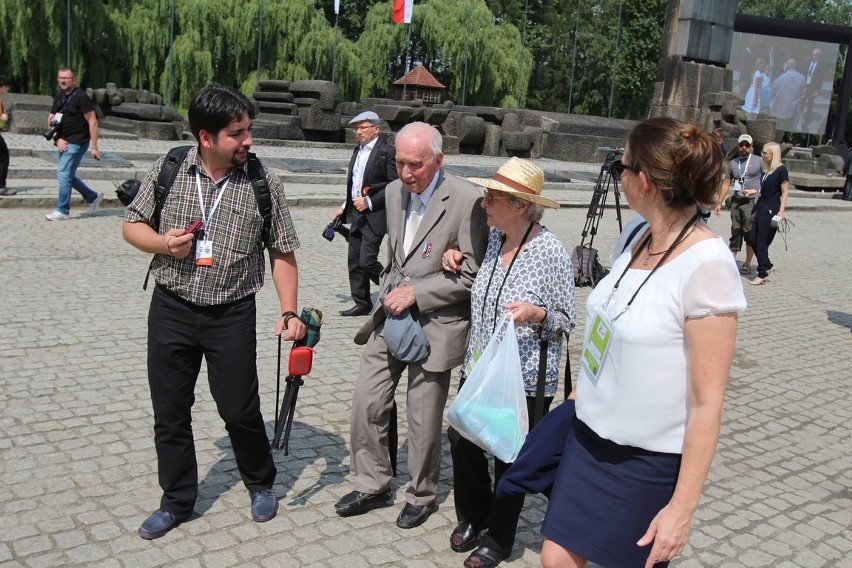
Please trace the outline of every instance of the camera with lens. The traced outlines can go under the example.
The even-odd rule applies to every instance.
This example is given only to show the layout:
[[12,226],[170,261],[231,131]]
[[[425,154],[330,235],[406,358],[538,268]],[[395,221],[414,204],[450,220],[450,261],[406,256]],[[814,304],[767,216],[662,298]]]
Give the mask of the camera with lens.
[[337,218],[326,226],[323,230],[322,235],[324,238],[330,242],[334,239],[335,233],[339,233],[348,243],[350,230],[342,224],[343,222],[341,218]]
[[43,135],[48,141],[52,141],[57,133],[61,122],[61,115],[59,115],[59,118],[54,118],[49,124],[50,128],[43,133]]

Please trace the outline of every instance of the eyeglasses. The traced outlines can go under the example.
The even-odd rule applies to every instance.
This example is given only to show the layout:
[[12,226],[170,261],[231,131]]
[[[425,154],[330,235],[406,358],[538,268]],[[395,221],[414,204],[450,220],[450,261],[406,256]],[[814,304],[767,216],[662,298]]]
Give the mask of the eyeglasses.
[[371,128],[377,127],[379,125],[375,125],[370,124],[366,125],[361,125],[353,127],[353,131],[357,132],[370,129]]
[[738,144],[738,146],[743,148],[747,148],[751,146],[751,144],[747,142],[742,142]]
[[624,163],[620,160],[616,160],[611,163],[610,168],[610,173],[613,179],[617,181],[620,181],[625,170],[629,171],[635,174],[641,172],[640,168],[637,167],[628,163]]
[[497,200],[506,199],[510,199],[512,196],[495,195],[487,191],[483,200],[485,203],[490,204]]

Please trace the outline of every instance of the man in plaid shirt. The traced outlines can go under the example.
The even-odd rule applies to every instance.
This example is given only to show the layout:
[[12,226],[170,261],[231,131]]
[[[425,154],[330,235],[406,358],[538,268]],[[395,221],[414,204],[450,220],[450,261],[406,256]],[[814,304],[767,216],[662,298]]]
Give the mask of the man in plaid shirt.
[[[156,162],[124,216],[123,235],[130,244],[145,252],[155,254],[151,272],[156,282],[148,318],[148,373],[153,409],[159,480],[163,493],[159,509],[144,521],[138,532],[143,539],[156,539],[191,517],[197,494],[197,467],[191,424],[191,408],[202,357],[206,360],[210,390],[228,432],[240,474],[250,493],[252,518],[262,523],[275,517],[279,503],[272,489],[276,473],[260,408],[256,362],[256,316],[255,295],[264,282],[264,247],[268,248],[273,282],[279,298],[282,317],[276,322],[275,333],[290,341],[303,337],[306,329],[295,313],[297,305],[298,271],[294,251],[299,245],[280,180],[264,169],[272,204],[272,216],[266,243],[263,237],[264,224],[246,165],[252,140],[251,129],[256,107],[241,93],[233,88],[216,85],[199,89],[189,106],[188,121],[199,146],[188,151],[162,207],[158,229],[154,229],[155,189],[164,158]],[[199,219],[203,222],[201,230],[189,234],[186,229]]]

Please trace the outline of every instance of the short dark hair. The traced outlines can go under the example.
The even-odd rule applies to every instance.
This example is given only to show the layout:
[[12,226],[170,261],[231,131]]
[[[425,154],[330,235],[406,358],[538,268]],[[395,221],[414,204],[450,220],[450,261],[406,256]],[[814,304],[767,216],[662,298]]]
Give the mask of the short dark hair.
[[202,88],[194,94],[188,110],[188,119],[190,130],[198,141],[201,129],[213,135],[216,134],[233,120],[241,120],[246,116],[254,120],[256,113],[256,107],[243,93],[232,87],[221,85],[211,85]]
[[0,75],[0,87],[9,86],[10,86],[10,82],[8,78],[6,76]]

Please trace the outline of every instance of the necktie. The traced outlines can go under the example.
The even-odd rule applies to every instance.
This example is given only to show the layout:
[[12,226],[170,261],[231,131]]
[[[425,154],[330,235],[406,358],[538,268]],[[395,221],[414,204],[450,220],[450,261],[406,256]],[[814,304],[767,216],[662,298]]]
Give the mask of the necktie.
[[404,251],[407,256],[413,243],[415,235],[419,226],[422,216],[421,212],[422,202],[418,195],[412,194],[410,202],[408,215],[406,220],[403,247]]

